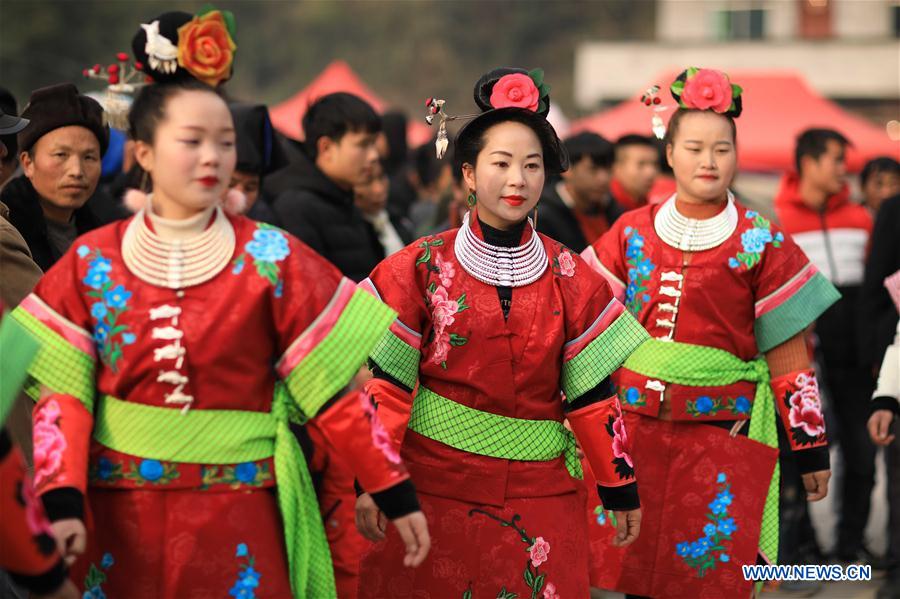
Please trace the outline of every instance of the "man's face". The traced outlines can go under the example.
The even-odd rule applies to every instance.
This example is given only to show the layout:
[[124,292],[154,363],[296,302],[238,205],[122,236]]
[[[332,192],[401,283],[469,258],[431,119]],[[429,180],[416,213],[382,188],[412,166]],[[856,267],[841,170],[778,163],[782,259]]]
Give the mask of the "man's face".
[[654,147],[636,144],[619,148],[616,153],[616,161],[613,167],[613,175],[631,196],[639,200],[645,200],[651,189],[659,172],[659,155]]
[[845,185],[846,177],[845,149],[844,145],[834,140],[827,140],[825,152],[816,159],[810,156],[802,157],[802,163],[801,179],[808,181],[816,188],[829,195],[839,193]]
[[584,156],[567,171],[562,175],[570,191],[575,198],[577,203],[583,206],[598,205],[602,204],[609,190],[610,171],[608,167],[596,164],[590,156]]
[[372,176],[372,166],[378,159],[378,153],[376,145],[377,133],[349,131],[338,140],[323,137],[319,141],[319,155],[316,161],[322,171],[342,188],[349,189],[357,185],[364,185]]
[[32,148],[31,154],[23,152],[20,157],[25,175],[28,177],[43,202],[47,202],[57,209],[77,209],[84,205],[96,189],[101,173],[101,162],[100,145],[95,135],[89,129],[79,126],[66,126],[51,131],[40,138]]

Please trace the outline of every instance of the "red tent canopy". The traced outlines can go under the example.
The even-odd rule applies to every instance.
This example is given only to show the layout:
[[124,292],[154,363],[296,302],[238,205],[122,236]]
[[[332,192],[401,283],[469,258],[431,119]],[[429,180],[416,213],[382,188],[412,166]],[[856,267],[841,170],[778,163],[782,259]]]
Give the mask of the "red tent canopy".
[[[739,152],[739,169],[750,171],[785,171],[793,168],[795,139],[802,130],[812,127],[824,127],[837,130],[847,137],[854,146],[848,150],[848,168],[852,171],[860,171],[866,160],[879,155],[888,155],[900,159],[900,142],[892,141],[884,129],[850,113],[810,89],[801,75],[788,71],[734,71],[729,73],[730,78],[743,88],[743,113],[737,120]],[[572,123],[571,133],[587,130],[594,131],[613,140],[626,133],[650,133],[651,110],[639,101],[640,92],[636,91],[634,97],[612,108]],[[664,102],[675,108],[672,98],[663,82],[671,82],[677,74],[673,72],[658,77],[656,81],[663,89],[660,94]],[[674,110],[662,112],[663,120],[667,122]]]
[[[345,61],[335,60],[328,66],[305,88],[286,100],[270,108],[271,119],[274,127],[288,137],[299,140],[303,137],[301,121],[309,105],[322,96],[337,92],[347,92],[359,96],[371,105],[379,113],[384,112],[386,105],[356,74]],[[410,145],[415,146],[428,142],[434,133],[425,123],[411,120],[408,127],[407,138]]]

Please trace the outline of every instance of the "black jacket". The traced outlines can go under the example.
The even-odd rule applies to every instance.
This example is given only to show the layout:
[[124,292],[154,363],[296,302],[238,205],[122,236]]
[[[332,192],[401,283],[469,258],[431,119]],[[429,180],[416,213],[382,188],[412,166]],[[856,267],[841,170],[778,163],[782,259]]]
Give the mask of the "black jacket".
[[870,242],[870,250],[866,265],[864,280],[859,299],[858,325],[860,336],[860,346],[864,366],[879,368],[885,352],[892,341],[896,330],[898,312],[884,285],[884,279],[900,269],[900,195],[887,199],[879,208]]
[[[45,218],[39,202],[38,196],[29,179],[23,175],[9,182],[0,195],[0,200],[8,206],[10,213],[9,220],[16,228],[25,240],[32,254],[33,259],[45,273],[62,255],[50,241]],[[74,211],[74,220],[78,235],[80,236],[98,227],[102,224],[92,211],[89,203]]]
[[[579,253],[596,240],[586,238],[573,211],[567,206],[559,195],[555,182],[546,186],[538,208],[537,230],[542,233],[561,243],[572,250]],[[607,205],[602,211],[610,227],[624,212],[623,208],[609,194]]]
[[273,208],[283,228],[303,241],[333,264],[346,276],[355,281],[362,281],[385,256],[382,248],[373,229],[354,205],[352,191],[341,189],[321,172],[303,151],[294,145],[292,165],[265,181],[267,186],[272,178],[276,184],[283,189],[276,198]]

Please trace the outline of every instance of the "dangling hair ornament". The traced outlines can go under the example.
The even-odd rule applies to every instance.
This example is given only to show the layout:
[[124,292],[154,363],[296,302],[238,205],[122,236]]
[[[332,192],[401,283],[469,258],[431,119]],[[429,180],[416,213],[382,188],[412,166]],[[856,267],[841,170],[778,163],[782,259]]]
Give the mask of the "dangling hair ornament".
[[647,107],[652,109],[653,113],[651,120],[652,131],[657,138],[661,140],[665,137],[666,128],[660,114],[669,109],[670,106],[662,105],[661,100],[658,94],[661,88],[657,85],[653,85],[645,91],[641,97],[641,102]]
[[84,69],[81,73],[87,78],[106,81],[108,85],[105,91],[105,97],[100,100],[104,110],[104,116],[108,125],[119,130],[126,130],[128,126],[127,118],[134,94],[138,88],[146,85],[146,77],[142,71],[143,65],[136,61],[132,63],[128,54],[124,52],[117,52],[116,57],[117,62],[104,66],[96,64],[92,67]]
[[480,115],[476,114],[454,116],[448,115],[444,110],[445,100],[429,97],[425,103],[427,113],[425,117],[425,121],[429,126],[433,125],[435,115],[440,116],[439,127],[435,143],[436,151],[436,157],[441,160],[446,152],[449,142],[446,127],[446,123],[449,121],[474,118]]

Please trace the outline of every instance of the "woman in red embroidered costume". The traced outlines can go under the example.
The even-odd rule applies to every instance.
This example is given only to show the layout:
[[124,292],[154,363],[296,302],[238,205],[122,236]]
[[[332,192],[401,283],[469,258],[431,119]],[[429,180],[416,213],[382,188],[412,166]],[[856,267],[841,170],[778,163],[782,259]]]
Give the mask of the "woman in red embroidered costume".
[[[411,473],[434,538],[434,548],[423,566],[415,571],[399,568],[402,545],[394,532],[382,533],[381,518],[367,494],[358,498],[357,517],[361,531],[377,542],[362,560],[360,597],[583,597],[588,594],[587,539],[580,515],[584,502],[574,438],[562,422],[567,417],[594,470],[600,496],[620,517],[615,543],[632,543],[639,530],[639,503],[620,413],[609,376],[648,335],[614,297],[605,281],[562,245],[537,233],[527,216],[539,199],[546,175],[566,169],[568,159],[546,117],[549,99],[542,71],[505,68],[486,73],[475,86],[475,100],[483,112],[460,131],[455,144],[456,162],[468,187],[470,210],[461,228],[421,239],[381,263],[361,286],[398,311],[398,317],[369,358],[376,377],[367,384],[379,417]],[[431,118],[447,119],[442,99],[428,101]],[[438,135],[439,155],[447,144],[443,125]]]
[[682,73],[670,89],[679,106],[668,126],[665,148],[677,182],[677,192],[663,204],[632,211],[583,253],[584,259],[608,279],[616,294],[654,337],[627,360],[615,377],[640,484],[655,491],[644,496],[644,528],[640,540],[626,549],[607,550],[604,544],[609,535],[607,506],[597,505],[590,510],[592,585],[642,597],[749,596],[752,583],[743,579],[741,566],[756,563],[758,553],[769,562],[777,559],[778,491],[776,408],[791,442],[811,502],[823,498],[827,491],[829,464],[819,394],[804,340],[804,329],[838,297],[836,290],[817,271],[800,249],[764,216],[737,203],[728,188],[735,174],[737,145],[734,119],[742,112],[741,89],[719,71],[691,68]]
[[[429,548],[427,529],[404,465],[375,446],[372,426],[350,381],[396,315],[361,290],[301,242],[277,228],[225,213],[217,205],[227,189],[236,160],[234,127],[227,105],[214,89],[191,78],[178,78],[178,65],[194,63],[165,33],[192,31],[191,43],[211,53],[210,44],[222,39],[235,49],[226,26],[231,17],[214,11],[193,19],[183,13],[168,13],[144,27],[139,45],[170,80],[141,89],[128,117],[137,160],[149,176],[153,193],[137,215],[81,237],[13,314],[16,321],[44,342],[26,388],[40,398],[34,410],[36,487],[85,596],[102,597],[327,597],[336,594],[328,547],[305,460],[288,424],[311,426],[355,472],[405,540],[405,565],[420,564]],[[230,65],[216,63],[216,72],[230,72]]]

